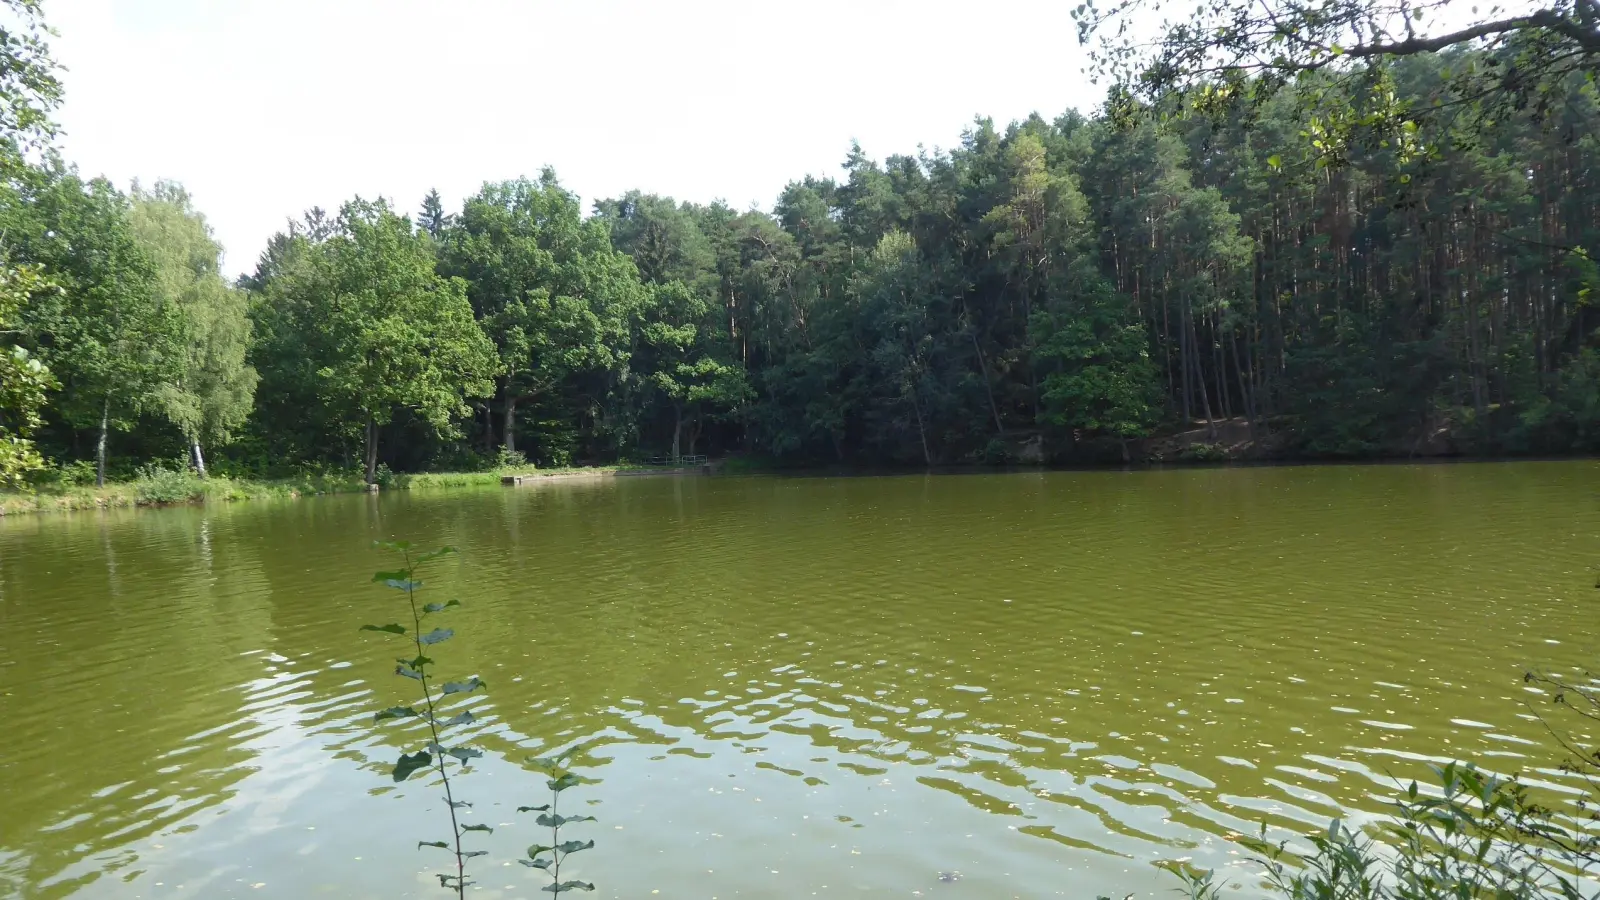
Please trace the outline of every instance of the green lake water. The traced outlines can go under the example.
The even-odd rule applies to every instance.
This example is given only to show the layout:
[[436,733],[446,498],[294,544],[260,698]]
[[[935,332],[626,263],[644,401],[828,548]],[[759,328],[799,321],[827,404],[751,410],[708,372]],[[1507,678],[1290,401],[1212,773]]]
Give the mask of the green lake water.
[[460,548],[429,580],[430,599],[465,602],[449,615],[460,636],[437,649],[443,675],[481,674],[490,690],[462,701],[478,715],[468,741],[488,754],[457,788],[495,833],[480,842],[476,898],[536,897],[540,874],[513,861],[544,834],[514,808],[548,799],[526,758],[580,742],[587,784],[564,797],[600,820],[569,835],[598,841],[569,871],[608,898],[1023,897],[1153,896],[1174,886],[1151,862],[1184,857],[1250,882],[1232,833],[1323,827],[1334,815],[1367,821],[1430,760],[1456,756],[1562,788],[1558,753],[1530,710],[1548,702],[1521,682],[1525,666],[1571,671],[1600,650],[1594,566],[1600,563],[1600,463],[1564,462],[835,478],[639,478],[150,511],[18,517],[0,525],[0,896],[28,898],[438,897],[444,854],[415,844],[446,837],[438,789],[422,776],[395,787],[387,776],[396,755],[423,743],[415,727],[370,727],[372,712],[411,699],[414,683],[389,674],[403,646],[357,627],[400,619],[402,596],[369,583],[391,561],[369,547],[375,537]]

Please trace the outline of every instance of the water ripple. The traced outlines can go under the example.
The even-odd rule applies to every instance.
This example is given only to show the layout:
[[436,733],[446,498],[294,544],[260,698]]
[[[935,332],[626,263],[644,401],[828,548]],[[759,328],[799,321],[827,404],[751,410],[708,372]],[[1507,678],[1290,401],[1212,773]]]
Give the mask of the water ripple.
[[[932,889],[936,872],[961,870],[953,896],[1058,895],[1065,884],[1121,892],[1169,886],[1146,864],[1171,857],[1229,866],[1238,834],[1294,835],[1338,815],[1374,822],[1402,783],[1449,757],[1534,773],[1531,784],[1568,803],[1574,789],[1518,681],[1522,665],[1579,666],[1589,646],[1584,537],[1597,532],[1593,463],[1498,466],[1325,468],[920,478],[647,480],[516,490],[347,498],[214,509],[62,516],[0,523],[0,701],[17,731],[0,773],[12,815],[0,840],[0,894],[23,896],[431,896],[425,860],[406,854],[441,811],[430,775],[396,785],[386,777],[396,754],[426,741],[419,720],[371,726],[373,710],[413,700],[388,672],[405,648],[356,628],[397,618],[394,596],[366,584],[383,560],[363,548],[374,536],[459,546],[462,556],[429,579],[465,604],[437,656],[452,677],[479,674],[491,689],[443,705],[477,717],[454,738],[489,751],[461,785],[496,831],[484,844],[501,861],[517,856],[534,831],[514,807],[538,802],[543,783],[526,758],[577,746],[589,782],[577,795],[601,819],[590,864],[604,896],[633,897],[691,883],[724,895],[798,895],[825,885],[872,894]],[[495,866],[484,875],[482,897],[532,896],[535,874]]]

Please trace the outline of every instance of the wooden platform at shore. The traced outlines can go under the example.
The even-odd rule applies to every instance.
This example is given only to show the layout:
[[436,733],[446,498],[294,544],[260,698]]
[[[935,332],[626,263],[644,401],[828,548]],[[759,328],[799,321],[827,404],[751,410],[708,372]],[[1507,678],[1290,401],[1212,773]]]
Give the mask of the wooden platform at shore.
[[597,470],[592,472],[571,472],[511,474],[502,476],[501,483],[506,486],[517,486],[575,480],[588,480],[617,477],[713,475],[717,464],[708,461],[700,464],[679,466]]

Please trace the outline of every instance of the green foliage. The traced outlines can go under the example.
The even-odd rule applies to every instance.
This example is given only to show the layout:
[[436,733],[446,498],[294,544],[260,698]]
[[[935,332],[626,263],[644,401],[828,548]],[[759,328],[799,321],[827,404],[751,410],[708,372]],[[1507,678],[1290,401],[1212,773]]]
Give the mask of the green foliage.
[[280,244],[280,255],[258,275],[263,297],[256,305],[257,325],[263,336],[254,351],[255,364],[277,402],[318,408],[324,426],[365,443],[365,469],[369,483],[377,477],[379,430],[403,410],[436,433],[454,433],[456,419],[470,412],[468,398],[488,396],[498,366],[491,345],[476,325],[463,281],[438,276],[430,243],[384,203],[356,200],[346,203],[336,221],[325,225],[315,215]]
[[[1293,94],[1308,122],[1300,133],[1306,156],[1322,167],[1343,165],[1369,149],[1392,155],[1402,163],[1441,158],[1442,149],[1424,139],[1420,132],[1441,120],[1462,121],[1477,129],[1529,112],[1540,119],[1560,112],[1578,85],[1592,86],[1600,65],[1600,4],[1593,0],[1559,0],[1513,9],[1456,2],[1413,3],[1408,0],[1326,0],[1313,4],[1220,0],[1178,5],[1165,0],[1086,0],[1074,9],[1081,42],[1091,44],[1092,72],[1116,84],[1113,101],[1122,114],[1137,113],[1140,103],[1160,104],[1170,115],[1192,112],[1222,118],[1242,112],[1251,115],[1285,91]],[[1397,90],[1407,61],[1437,53],[1451,65],[1429,96],[1413,97]],[[1399,173],[1396,183],[1409,183],[1411,173]],[[1281,167],[1280,156],[1272,156],[1272,169]]]
[[[494,391],[502,411],[501,444],[514,453],[521,430],[517,416],[518,406],[535,401],[574,418],[601,419],[617,373],[629,360],[628,324],[645,295],[632,262],[612,247],[604,224],[582,219],[577,199],[559,185],[552,171],[546,170],[537,182],[522,180],[489,184],[467,201],[456,225],[442,238],[441,270],[463,279],[474,315],[498,354],[501,373]],[[573,406],[575,396],[585,396],[585,402]]]
[[[1413,781],[1397,804],[1392,820],[1376,831],[1377,839],[1336,819],[1323,832],[1306,835],[1309,852],[1291,853],[1288,842],[1269,842],[1265,836],[1247,842],[1273,896],[1294,900],[1461,900],[1466,897],[1505,900],[1591,900],[1596,895],[1591,878],[1599,859],[1595,835],[1567,816],[1539,806],[1522,783],[1483,772],[1471,764],[1451,763],[1435,768],[1439,788],[1425,791]],[[1217,900],[1223,895],[1212,874],[1172,867],[1190,900]]]
[[16,261],[40,267],[60,289],[35,293],[17,318],[22,341],[61,383],[53,411],[72,428],[99,430],[101,479],[105,468],[103,447],[111,429],[131,427],[141,413],[153,411],[164,388],[179,381],[182,372],[184,323],[178,307],[163,302],[156,267],[134,232],[129,200],[103,180],[85,182],[69,171],[49,170],[25,183],[15,203],[0,210]]
[[562,793],[581,783],[581,778],[568,768],[569,762],[579,751],[575,748],[557,757],[532,759],[530,763],[547,776],[547,786],[552,795],[550,803],[535,807],[518,807],[518,813],[537,812],[536,825],[550,829],[550,845],[534,844],[527,849],[525,858],[519,859],[520,864],[545,871],[551,881],[541,891],[558,894],[576,890],[590,892],[594,890],[593,883],[561,878],[561,868],[571,854],[595,848],[595,841],[561,840],[561,832],[564,827],[575,824],[596,822],[595,817],[582,815],[563,815],[558,812]]
[[[95,457],[115,475],[186,445],[198,470],[211,444],[216,472],[239,479],[361,475],[385,486],[476,481],[470,474],[690,454],[754,453],[778,465],[1102,460],[1113,442],[1127,455],[1165,433],[1249,434],[1251,454],[1350,457],[1600,451],[1600,268],[1600,99],[1593,85],[1592,0],[1567,0],[1464,42],[1426,22],[1345,0],[1314,7],[1208,0],[1147,46],[1101,45],[1102,72],[1123,77],[1099,114],[973,122],[954,148],[874,159],[852,146],[839,175],[787,184],[768,213],[632,192],[595,202],[592,218],[554,175],[486,184],[454,211],[430,191],[414,224],[381,202],[351,201],[335,215],[315,208],[270,241],[253,274],[231,289],[217,274],[218,249],[182,188],[164,183],[129,198],[54,161],[30,169],[15,148],[45,140],[58,94],[35,3],[4,0],[21,18],[0,71],[0,135],[15,135],[0,193],[0,264],[41,280],[16,292],[0,353],[0,481],[49,482],[41,463]],[[1111,9],[1079,8],[1087,30],[1164,0],[1120,0]]]
[[[48,467],[30,437],[43,423],[42,412],[46,404],[48,391],[60,387],[52,373],[23,346],[6,346],[0,342],[0,487],[17,488],[32,474]],[[0,267],[0,334],[11,332],[22,308],[34,294],[52,287],[34,269],[23,267]]]
[[0,125],[0,176],[9,179],[26,170],[25,152],[46,148],[56,131],[51,115],[61,102],[62,87],[56,73],[58,67],[51,54],[47,38],[52,34],[42,17],[40,0],[0,0],[8,21],[4,46],[0,50]]
[[[453,838],[448,841],[419,841],[417,846],[447,850],[455,857],[455,873],[438,873],[441,886],[464,898],[468,887],[474,884],[466,875],[467,862],[488,852],[464,849],[464,838],[470,833],[494,833],[490,825],[463,823],[457,814],[472,805],[456,798],[456,780],[484,751],[468,746],[446,746],[445,738],[454,729],[472,724],[476,718],[468,708],[447,717],[441,709],[444,697],[488,689],[479,676],[437,685],[433,674],[436,661],[425,654],[456,636],[455,628],[423,626],[428,618],[461,606],[457,599],[419,604],[418,595],[425,585],[419,576],[427,565],[457,552],[448,546],[421,553],[406,541],[378,541],[375,547],[399,555],[402,567],[374,573],[372,582],[405,595],[410,624],[395,623],[362,625],[359,630],[408,638],[415,656],[396,660],[395,674],[417,683],[423,705],[390,707],[374,713],[373,724],[421,718],[427,727],[429,740],[424,748],[400,755],[389,774],[394,783],[403,783],[419,772],[437,771]],[[593,884],[560,878],[560,868],[570,854],[594,848],[594,841],[561,841],[561,828],[578,823],[596,821],[590,816],[565,816],[558,813],[561,794],[582,780],[567,767],[576,749],[557,758],[532,760],[535,767],[546,774],[552,802],[538,807],[520,807],[519,812],[538,811],[537,826],[551,829],[551,845],[531,847],[522,863],[548,872],[551,882],[543,891],[561,893],[574,890],[593,891]]]
[[[1600,834],[1594,796],[1600,756],[1583,735],[1567,734],[1547,720],[1555,740],[1572,754],[1561,769],[1578,777],[1579,790],[1556,809],[1542,805],[1532,789],[1516,777],[1503,777],[1459,761],[1433,767],[1437,785],[1424,788],[1411,781],[1394,803],[1392,813],[1364,831],[1335,819],[1326,830],[1304,836],[1305,844],[1269,840],[1266,825],[1257,839],[1244,841],[1272,896],[1295,900],[1590,900],[1600,897]],[[1574,677],[1528,672],[1524,679],[1549,697],[1552,705],[1577,716],[1585,731],[1600,719],[1600,687],[1591,672]],[[1181,893],[1193,900],[1220,900],[1224,895],[1215,875],[1171,862],[1163,865],[1181,881]]]
[[1193,462],[1225,462],[1229,457],[1227,449],[1222,445],[1211,443],[1202,442],[1187,446],[1181,450],[1178,456],[1180,461]]
[[131,220],[135,235],[154,262],[162,302],[180,313],[183,345],[174,379],[158,388],[156,402],[160,413],[177,427],[195,451],[195,465],[203,470],[203,457],[197,453],[201,441],[226,443],[251,414],[258,375],[245,359],[252,338],[246,293],[230,286],[218,273],[222,248],[212,239],[208,225],[180,184],[159,181],[150,192],[134,187]]
[[1035,336],[1035,363],[1046,373],[1042,385],[1043,418],[1049,423],[1124,440],[1147,436],[1161,417],[1158,374],[1150,358],[1147,334],[1131,308],[1105,285],[1095,280],[1036,314],[1030,326]]
[[[465,898],[467,888],[473,884],[466,876],[467,861],[483,851],[467,851],[462,843],[466,833],[493,831],[487,826],[460,823],[457,812],[471,804],[456,799],[454,778],[462,774],[472,759],[481,757],[483,752],[466,746],[447,747],[444,740],[450,730],[473,721],[469,711],[445,718],[438,705],[444,696],[486,687],[476,676],[463,683],[447,682],[436,690],[432,666],[436,663],[423,651],[454,637],[454,629],[436,628],[423,632],[424,619],[461,605],[457,602],[419,604],[417,596],[424,583],[419,577],[424,566],[456,551],[448,547],[420,553],[405,542],[377,542],[376,546],[400,556],[402,568],[374,573],[373,582],[405,594],[410,627],[399,623],[362,626],[361,630],[410,638],[415,657],[397,660],[396,674],[418,683],[423,708],[391,707],[374,714],[374,726],[386,721],[416,718],[424,719],[430,739],[425,748],[400,755],[389,775],[395,783],[404,782],[419,771],[436,770],[441,783],[452,834],[451,841],[421,841],[417,846],[446,849],[455,856],[455,872],[438,874],[442,886]],[[456,761],[454,775],[446,760]]]
[[159,462],[141,465],[132,484],[135,489],[138,505],[166,505],[191,502],[204,496],[205,484],[180,466],[172,467]]

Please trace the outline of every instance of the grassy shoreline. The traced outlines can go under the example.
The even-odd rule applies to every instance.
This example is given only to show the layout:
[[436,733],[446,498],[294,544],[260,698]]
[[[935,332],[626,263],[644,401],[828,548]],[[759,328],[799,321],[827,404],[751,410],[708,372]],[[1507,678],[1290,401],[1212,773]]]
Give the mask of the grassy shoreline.
[[[246,479],[215,475],[204,481],[187,472],[166,471],[150,477],[108,483],[105,487],[48,485],[25,490],[0,490],[0,518],[27,514],[226,503],[366,492],[367,486],[357,473],[309,475],[280,479]],[[610,465],[593,467],[537,469],[525,466],[475,472],[397,474],[387,477],[381,491],[432,490],[500,486],[504,477],[512,475],[534,480],[584,480],[614,476],[683,474],[685,470],[634,465]],[[1591,457],[1469,457],[1406,459],[1318,460],[1254,460],[1182,458],[1154,464],[1154,468],[1180,467],[1334,465],[1439,464],[1584,460]],[[1004,471],[1014,468],[1051,471],[1074,471],[1124,468],[1120,466],[1097,465],[1071,469],[1031,466],[1011,467],[951,466],[938,469],[786,468],[766,462],[736,458],[719,462],[715,470],[726,475],[777,474],[879,474],[915,471],[965,472]],[[1148,462],[1139,468],[1153,468]]]
[[[47,486],[21,491],[0,491],[0,517],[44,513],[182,505],[197,505],[365,492],[368,488],[361,477],[355,474],[309,475],[283,479],[250,479],[215,476],[203,480],[189,473],[170,472],[151,478],[142,478],[96,486]],[[421,490],[499,485],[505,475],[548,477],[554,479],[603,476],[634,470],[623,465],[581,468],[536,470],[529,467],[478,472],[405,474],[392,476],[382,490]]]

